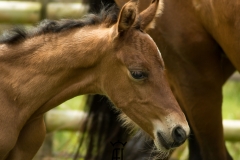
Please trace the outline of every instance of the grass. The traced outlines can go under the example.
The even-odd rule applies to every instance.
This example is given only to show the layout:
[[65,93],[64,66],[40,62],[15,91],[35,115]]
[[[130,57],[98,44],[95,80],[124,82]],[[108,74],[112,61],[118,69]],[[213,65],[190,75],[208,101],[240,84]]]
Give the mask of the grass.
[[[56,131],[47,135],[53,137],[51,141],[52,145],[52,155],[47,155],[51,157],[49,160],[72,160],[76,152],[79,142],[79,137],[81,137],[81,133],[77,132],[60,131]],[[87,97],[85,96],[79,96],[65,102],[54,109],[59,110],[84,110],[86,103]],[[86,148],[84,148],[84,144],[82,148],[81,146],[80,153],[82,154],[86,153]],[[37,158],[33,160],[42,160],[42,158],[41,156],[40,159]],[[83,160],[83,158],[79,158],[78,160]]]
[[[63,131],[60,131],[52,133],[54,137],[53,142],[53,154],[56,160],[72,160],[77,148],[79,142],[79,138],[81,133],[77,132],[69,132]],[[61,110],[83,110],[87,99],[86,96],[79,96],[65,102],[57,107],[56,109]],[[82,149],[81,152],[86,152],[86,149],[84,148],[80,148]]]

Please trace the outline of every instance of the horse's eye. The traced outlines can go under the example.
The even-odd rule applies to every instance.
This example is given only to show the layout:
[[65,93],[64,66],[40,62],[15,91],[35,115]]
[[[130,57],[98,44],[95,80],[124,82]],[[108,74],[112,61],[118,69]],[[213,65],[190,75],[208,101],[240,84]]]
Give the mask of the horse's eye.
[[142,80],[147,78],[147,73],[146,73],[142,71],[130,71],[131,76],[135,79],[138,80]]

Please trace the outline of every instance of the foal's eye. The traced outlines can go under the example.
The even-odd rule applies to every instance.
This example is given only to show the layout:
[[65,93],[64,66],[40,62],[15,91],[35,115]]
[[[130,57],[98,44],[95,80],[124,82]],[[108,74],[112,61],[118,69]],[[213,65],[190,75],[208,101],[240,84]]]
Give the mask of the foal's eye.
[[146,72],[140,71],[130,71],[131,76],[135,79],[137,80],[141,80],[146,79],[148,75],[147,74]]

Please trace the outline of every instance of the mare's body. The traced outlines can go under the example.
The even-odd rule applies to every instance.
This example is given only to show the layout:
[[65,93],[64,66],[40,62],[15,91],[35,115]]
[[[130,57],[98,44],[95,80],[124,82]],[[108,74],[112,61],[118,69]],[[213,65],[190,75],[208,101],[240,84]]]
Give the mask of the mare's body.
[[138,14],[137,9],[137,1],[133,0],[124,6],[120,12],[114,7],[108,10],[102,11],[100,15],[90,15],[82,20],[45,21],[32,31],[25,31],[17,28],[4,36],[0,43],[0,104],[0,160],[28,160],[32,158],[40,146],[45,136],[45,130],[43,118],[43,114],[47,111],[61,103],[75,96],[82,94],[99,94],[106,95],[121,112],[126,125],[133,124],[143,129],[153,140],[158,151],[167,155],[171,149],[180,145],[185,141],[189,133],[189,128],[184,115],[180,109],[177,102],[172,93],[166,79],[165,73],[164,64],[157,46],[145,31],[154,20],[156,16],[159,1],[153,1],[149,7],[145,11]]
[[[174,92],[178,100],[188,119],[194,134],[190,139],[190,160],[215,160],[217,159],[222,160],[231,159],[228,153],[224,142],[221,111],[222,99],[222,86],[235,70],[240,71],[240,15],[240,1],[216,0],[187,0],[183,1],[169,0],[163,0],[164,6],[163,13],[157,20],[155,29],[149,32],[160,49],[164,59],[166,66],[168,78]],[[120,6],[127,0],[115,0]],[[151,1],[142,1],[143,6]]]

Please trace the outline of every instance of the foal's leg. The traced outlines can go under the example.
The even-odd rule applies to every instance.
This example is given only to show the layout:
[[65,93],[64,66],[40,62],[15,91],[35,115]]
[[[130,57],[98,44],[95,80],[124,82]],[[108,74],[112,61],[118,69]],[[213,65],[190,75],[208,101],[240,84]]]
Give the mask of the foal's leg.
[[26,123],[26,124],[21,131],[19,135],[18,140],[14,148],[12,149],[7,158],[7,160],[31,160],[34,156],[40,147],[45,137],[45,126],[43,118],[43,116],[41,116]]

